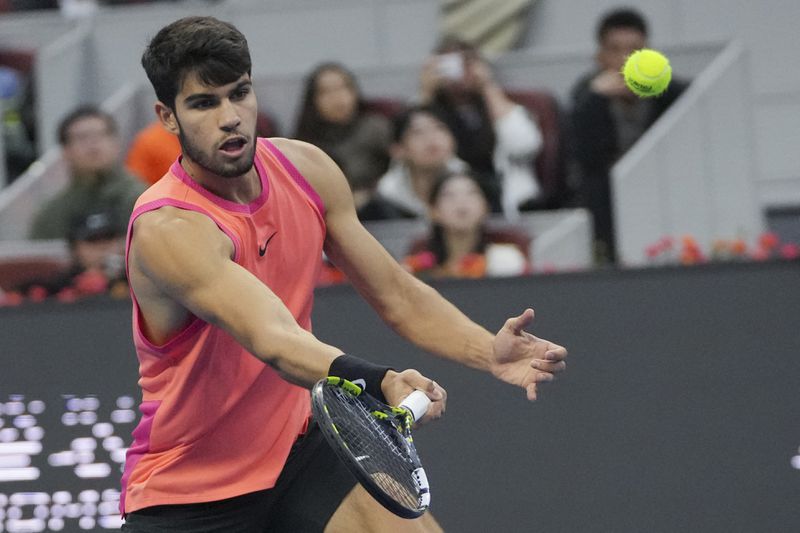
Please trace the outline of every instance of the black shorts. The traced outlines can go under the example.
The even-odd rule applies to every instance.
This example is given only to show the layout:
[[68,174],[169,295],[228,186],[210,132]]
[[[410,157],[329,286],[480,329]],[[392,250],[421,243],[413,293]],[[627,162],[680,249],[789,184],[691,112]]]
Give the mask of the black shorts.
[[184,532],[212,533],[311,532],[322,531],[342,501],[355,485],[356,480],[334,453],[325,440],[316,423],[312,423],[306,434],[300,437],[292,448],[287,463],[273,488],[218,501],[191,504],[163,505],[145,508],[128,514],[121,530],[128,533]]

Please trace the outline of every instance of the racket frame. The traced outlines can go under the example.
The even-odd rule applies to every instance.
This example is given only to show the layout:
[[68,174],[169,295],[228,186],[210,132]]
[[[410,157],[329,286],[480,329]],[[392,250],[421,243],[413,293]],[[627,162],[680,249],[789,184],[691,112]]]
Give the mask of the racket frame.
[[[364,391],[357,385],[342,378],[331,376],[320,381],[312,388],[312,411],[323,435],[338,456],[368,493],[387,509],[398,516],[408,519],[418,518],[428,509],[430,494],[427,478],[414,445],[410,430],[414,419],[413,414],[407,409],[387,405],[379,401]],[[370,413],[381,423],[388,425],[399,434],[400,439],[395,439],[404,448],[414,468],[409,474],[415,479],[415,483],[420,490],[417,509],[411,509],[399,503],[385,493],[371,478],[343,441],[325,408],[324,391],[325,387],[336,387],[362,402]]]

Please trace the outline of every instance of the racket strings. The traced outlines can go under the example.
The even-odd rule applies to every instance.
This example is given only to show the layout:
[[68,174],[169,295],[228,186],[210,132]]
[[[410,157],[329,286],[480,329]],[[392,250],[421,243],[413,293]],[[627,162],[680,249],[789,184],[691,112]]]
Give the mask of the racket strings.
[[419,492],[411,474],[416,467],[407,450],[398,440],[404,438],[394,426],[392,421],[379,421],[362,402],[339,389],[330,389],[334,396],[333,401],[325,401],[328,412],[340,436],[359,465],[385,492],[402,505],[410,509],[416,509],[419,504]]

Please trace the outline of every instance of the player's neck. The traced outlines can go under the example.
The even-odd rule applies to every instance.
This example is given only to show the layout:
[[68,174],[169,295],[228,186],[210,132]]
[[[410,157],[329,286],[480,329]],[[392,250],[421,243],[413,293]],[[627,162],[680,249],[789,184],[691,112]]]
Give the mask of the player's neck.
[[229,201],[241,204],[248,204],[257,198],[262,192],[261,181],[254,164],[245,174],[234,177],[225,177],[212,173],[200,166],[190,159],[184,156],[181,160],[181,165],[189,177],[194,181],[217,196]]

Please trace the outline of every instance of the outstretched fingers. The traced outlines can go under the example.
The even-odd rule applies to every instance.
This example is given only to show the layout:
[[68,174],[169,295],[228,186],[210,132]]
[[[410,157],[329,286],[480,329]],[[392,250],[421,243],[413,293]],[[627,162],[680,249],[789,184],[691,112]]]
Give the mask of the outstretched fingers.
[[537,399],[538,385],[540,383],[545,383],[553,381],[555,379],[554,375],[550,372],[535,370],[528,374],[522,386],[526,389],[528,399],[532,401]]
[[534,318],[534,309],[528,308],[519,316],[510,318],[506,321],[505,326],[510,332],[517,336],[522,335],[524,328],[531,324]]
[[546,373],[553,374],[565,370],[566,366],[566,362],[562,361],[554,361],[538,359],[533,359],[530,364],[531,367],[539,371]]
[[541,383],[553,381],[556,374],[565,370],[566,364],[565,359],[567,355],[566,349],[553,343],[549,343],[548,349],[541,358],[533,358],[530,363],[531,370],[526,377],[523,386],[525,387],[528,399],[532,401],[537,399],[537,385]]
[[537,399],[537,388],[536,383],[530,383],[524,388],[526,388],[526,392],[527,398],[529,401],[536,401]]
[[544,358],[549,361],[562,361],[566,358],[568,354],[567,350],[563,347],[552,343],[549,343],[548,349],[545,353]]

